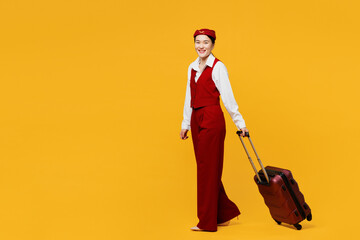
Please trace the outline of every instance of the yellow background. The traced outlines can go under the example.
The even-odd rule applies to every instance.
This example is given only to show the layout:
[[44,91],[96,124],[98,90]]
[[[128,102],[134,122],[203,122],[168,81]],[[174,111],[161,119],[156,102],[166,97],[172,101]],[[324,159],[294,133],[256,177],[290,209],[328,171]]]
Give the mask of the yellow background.
[[[1,0],[0,6],[0,240],[115,239],[266,239],[355,239],[358,226],[359,210],[359,95],[360,59],[359,4],[357,0],[249,1],[155,1],[76,0],[48,1]],[[254,174],[238,139],[235,127],[225,109],[227,132],[223,178],[226,191],[242,212],[241,218],[215,233],[192,232],[188,229],[196,224],[196,168],[191,139],[182,142],[179,138],[188,66],[197,56],[194,48],[192,34],[198,28],[215,28],[218,38],[213,52],[227,67],[234,93],[255,145],[265,165],[273,165],[291,169],[313,212],[313,222],[304,222],[302,231],[275,225],[252,179]]]

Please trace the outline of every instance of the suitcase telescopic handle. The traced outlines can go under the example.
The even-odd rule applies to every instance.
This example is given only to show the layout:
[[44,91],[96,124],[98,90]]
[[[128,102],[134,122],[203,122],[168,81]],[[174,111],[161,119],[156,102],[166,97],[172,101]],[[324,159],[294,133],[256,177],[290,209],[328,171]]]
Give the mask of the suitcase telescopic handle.
[[[262,181],[257,170],[255,165],[249,153],[241,136],[242,131],[241,130],[236,132],[240,139],[244,149],[252,166],[257,177],[259,181],[259,182],[263,182]],[[247,137],[248,138],[251,145],[259,163],[262,169],[266,179],[268,183],[270,182],[269,179],[268,175],[258,155],[256,151],[253,143],[250,137],[249,132],[245,132],[245,137]]]

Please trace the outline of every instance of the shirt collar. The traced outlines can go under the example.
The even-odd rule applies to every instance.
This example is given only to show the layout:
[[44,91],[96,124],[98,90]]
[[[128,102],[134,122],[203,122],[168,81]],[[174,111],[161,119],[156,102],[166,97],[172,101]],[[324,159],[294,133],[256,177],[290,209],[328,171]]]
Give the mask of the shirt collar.
[[[208,57],[205,65],[210,66],[208,67],[212,67],[215,60],[214,54],[210,53],[209,57]],[[194,70],[199,72],[200,71],[199,66],[200,61],[200,57],[198,57],[192,64],[191,62],[191,66]]]

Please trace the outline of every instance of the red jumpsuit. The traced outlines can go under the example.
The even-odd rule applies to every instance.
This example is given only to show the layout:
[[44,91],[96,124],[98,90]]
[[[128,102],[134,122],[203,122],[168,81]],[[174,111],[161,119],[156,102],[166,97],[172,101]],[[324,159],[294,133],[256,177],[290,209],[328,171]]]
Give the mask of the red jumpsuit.
[[199,222],[197,226],[198,228],[209,231],[217,231],[217,224],[225,222],[239,215],[240,212],[237,206],[227,197],[221,180],[223,165],[224,143],[226,131],[224,116],[220,106],[219,99],[220,94],[212,78],[212,69],[219,60],[215,59],[213,67],[206,66],[196,83],[195,81],[196,70],[192,69],[190,82],[192,115],[191,116],[191,125],[192,137],[197,165],[197,205]]

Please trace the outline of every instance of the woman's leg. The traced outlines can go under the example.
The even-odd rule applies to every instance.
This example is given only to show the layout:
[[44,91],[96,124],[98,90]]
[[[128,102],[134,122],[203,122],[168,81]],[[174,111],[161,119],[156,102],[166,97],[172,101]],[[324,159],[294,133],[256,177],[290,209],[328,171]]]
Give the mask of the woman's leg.
[[240,212],[238,208],[235,203],[232,202],[228,197],[226,193],[222,182],[220,182],[219,196],[218,203],[218,211],[217,222],[218,224],[223,223],[232,219],[233,218],[234,218],[240,214]]
[[224,144],[226,130],[224,117],[222,112],[220,106],[211,106],[193,111],[191,123],[191,127],[193,142],[197,165],[197,206],[199,222],[197,226],[201,229],[209,231],[217,231],[217,224],[230,220],[240,214],[239,210],[233,202],[229,200],[225,192],[221,179],[223,166]]
[[201,229],[209,231],[217,231],[219,194],[220,188],[224,146],[225,132],[225,121],[220,106],[209,106],[195,111],[195,114],[192,115],[192,134],[197,166],[197,206],[199,222],[197,226]]
[[217,221],[220,181],[219,170],[221,159],[219,159],[219,152],[222,151],[223,139],[216,129],[202,129],[199,133],[196,153],[197,169],[197,190],[198,214],[199,222],[197,226],[201,229],[209,231],[217,231]]
[[223,157],[224,153],[223,150],[220,154],[222,155],[218,157],[222,159],[220,163],[219,170],[219,176],[220,176],[219,180],[220,188],[219,186],[218,203],[218,209],[217,222],[218,224],[226,222],[234,218],[240,214],[240,212],[236,204],[229,199],[225,191],[224,186],[221,180],[222,173],[223,169]]

